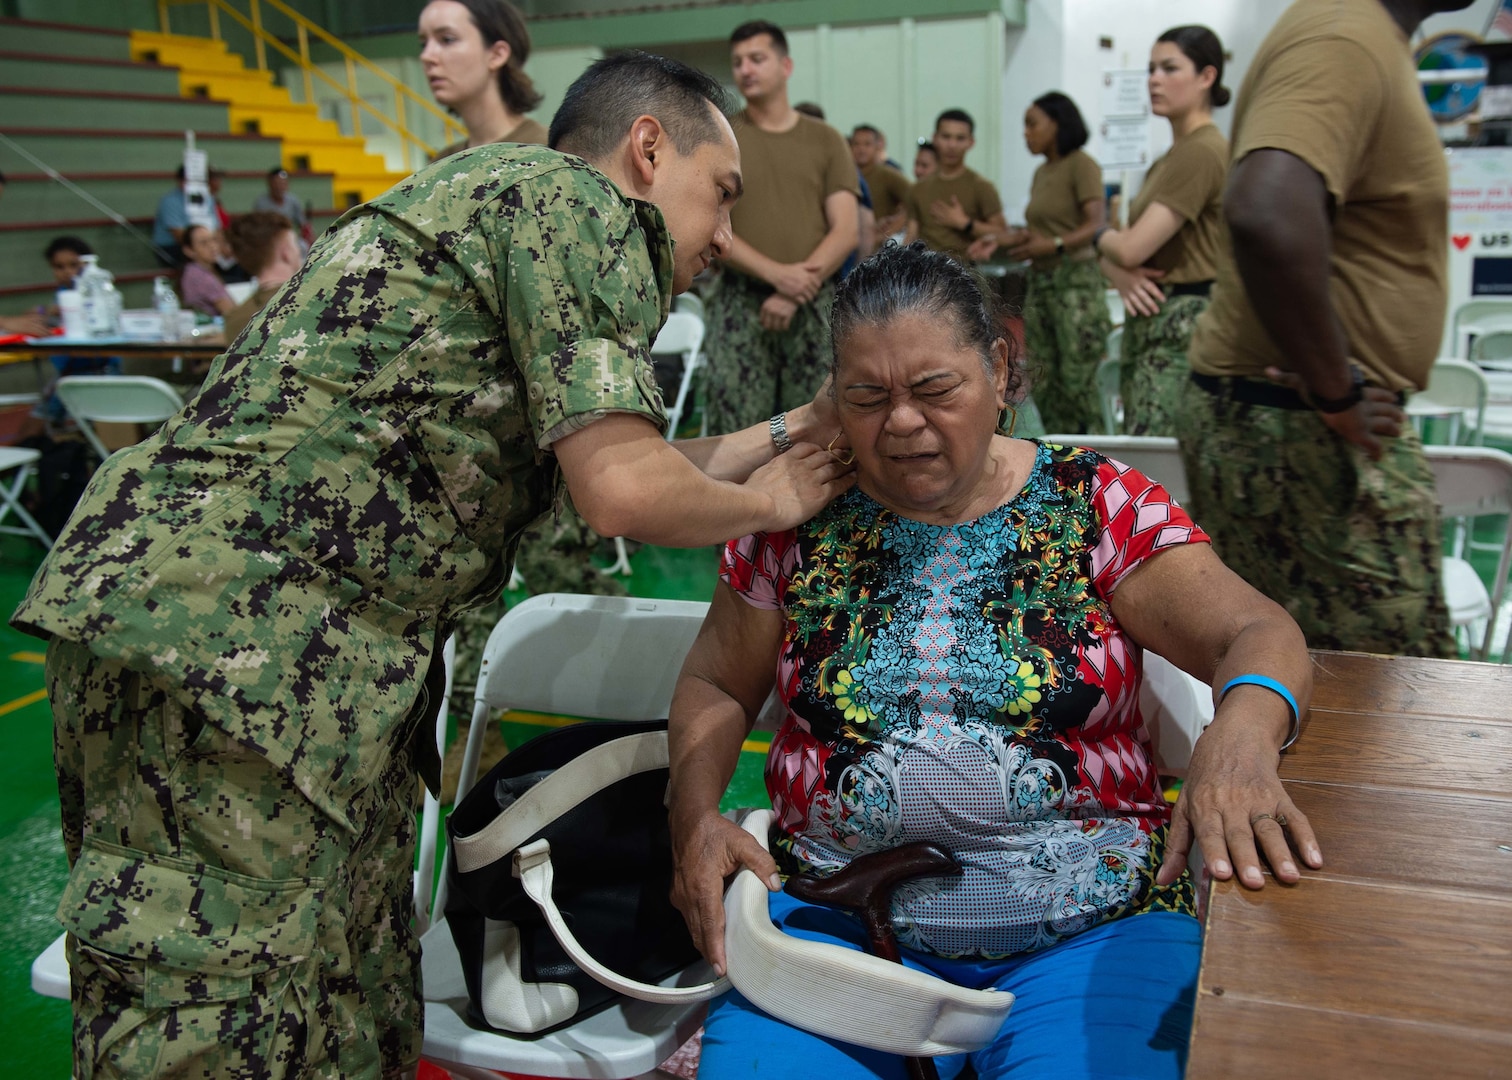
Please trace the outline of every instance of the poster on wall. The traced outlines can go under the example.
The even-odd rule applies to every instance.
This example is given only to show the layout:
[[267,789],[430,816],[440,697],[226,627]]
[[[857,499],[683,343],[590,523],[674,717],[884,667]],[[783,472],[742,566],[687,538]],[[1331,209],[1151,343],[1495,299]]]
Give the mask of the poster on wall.
[[1106,118],[1099,124],[1099,146],[1096,156],[1103,170],[1143,170],[1149,167],[1151,159],[1149,121],[1142,118]]
[[1508,283],[1512,273],[1512,148],[1459,148],[1448,152],[1450,175],[1450,227],[1451,259],[1471,261],[1469,296],[1512,296]]
[[1145,69],[1132,68],[1128,69],[1106,69],[1103,74],[1103,89],[1101,101],[1101,114],[1104,118],[1121,117],[1145,117],[1149,116],[1148,74]]

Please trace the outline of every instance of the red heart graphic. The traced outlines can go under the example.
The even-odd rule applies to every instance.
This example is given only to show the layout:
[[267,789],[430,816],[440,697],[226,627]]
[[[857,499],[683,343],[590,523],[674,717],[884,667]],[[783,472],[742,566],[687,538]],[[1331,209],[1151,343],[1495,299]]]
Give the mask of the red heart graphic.
[[1472,242],[1472,235],[1453,235],[1452,241],[1456,249],[1462,251],[1466,250]]

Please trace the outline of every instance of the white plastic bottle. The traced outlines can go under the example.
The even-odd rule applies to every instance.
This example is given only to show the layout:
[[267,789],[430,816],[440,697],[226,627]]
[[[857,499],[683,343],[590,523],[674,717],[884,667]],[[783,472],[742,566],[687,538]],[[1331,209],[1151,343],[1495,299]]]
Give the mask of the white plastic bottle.
[[76,287],[81,295],[85,327],[90,336],[101,339],[120,335],[121,297],[115,287],[113,275],[98,265],[98,255],[81,255],[83,267],[76,280]]

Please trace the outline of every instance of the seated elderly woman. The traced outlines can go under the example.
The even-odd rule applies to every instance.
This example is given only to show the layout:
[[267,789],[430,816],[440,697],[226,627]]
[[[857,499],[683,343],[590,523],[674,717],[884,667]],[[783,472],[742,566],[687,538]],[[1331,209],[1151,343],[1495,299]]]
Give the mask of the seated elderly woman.
[[[1261,856],[1283,883],[1300,877],[1292,846],[1309,867],[1322,865],[1313,833],[1277,778],[1278,755],[1312,686],[1304,638],[1288,615],[1220,563],[1202,531],[1156,482],[1091,450],[1039,444],[997,433],[1016,381],[1010,350],[971,270],[917,246],[888,248],[856,268],[837,294],[833,312],[833,388],[840,427],[856,462],[857,485],[797,530],[731,541],[708,618],[684,666],[672,707],[670,812],[677,869],[673,895],[705,957],[724,969],[722,882],[742,866],[769,882],[771,918],[789,933],[858,948],[865,939],[857,921],[836,909],[805,904],[778,890],[778,872],[834,873],[858,855],[929,839],[956,855],[965,874],[910,883],[894,898],[893,923],[907,963],[962,985],[1010,990],[1018,999],[996,1042],[978,1053],[939,1060],[940,1075],[992,1077],[1179,1077],[1184,1063],[1201,945],[1186,857],[1195,838],[1213,875],[1261,888]],[[903,1060],[810,1034],[773,1019],[734,991],[712,1006],[702,1051],[706,1076],[903,1076]],[[1164,802],[1138,708],[1142,650],[1148,648],[1225,692],[1194,753],[1175,809]],[[775,814],[771,856],[716,811],[745,737],[774,683],[786,712],[765,767]]]

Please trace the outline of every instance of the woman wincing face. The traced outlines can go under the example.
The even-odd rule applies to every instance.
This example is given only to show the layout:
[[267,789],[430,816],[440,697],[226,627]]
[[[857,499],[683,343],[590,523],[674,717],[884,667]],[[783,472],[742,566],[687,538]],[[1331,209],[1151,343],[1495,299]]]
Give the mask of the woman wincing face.
[[1003,451],[1009,441],[994,434],[1009,389],[1008,345],[999,337],[981,347],[972,342],[948,304],[904,303],[880,317],[861,316],[836,331],[834,389],[841,428],[854,453],[859,487],[879,503],[902,516],[938,525],[970,520],[1000,504],[1004,480]]

